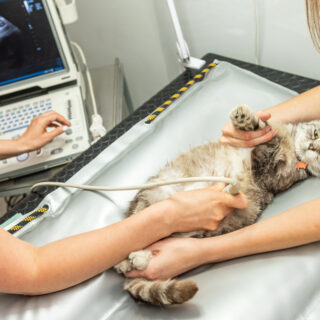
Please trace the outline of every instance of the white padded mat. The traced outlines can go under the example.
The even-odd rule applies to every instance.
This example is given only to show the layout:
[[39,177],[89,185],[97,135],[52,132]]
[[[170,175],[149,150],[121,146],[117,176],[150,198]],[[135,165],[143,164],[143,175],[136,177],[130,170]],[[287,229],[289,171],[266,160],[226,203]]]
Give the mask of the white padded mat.
[[[182,306],[176,306],[164,309],[135,303],[122,289],[123,277],[110,270],[78,286],[58,293],[37,297],[28,297],[0,294],[0,319],[21,319],[28,320],[57,319],[61,320],[82,319],[167,319],[264,320],[320,319],[320,278],[318,274],[320,267],[320,247],[318,243],[299,248],[253,256],[199,268],[184,276],[198,282],[200,290],[192,301]],[[225,62],[219,62],[204,81],[197,84],[173,104],[152,123],[148,125],[141,121],[74,176],[70,181],[74,183],[89,183],[96,185],[118,186],[143,183],[170,159],[193,146],[211,140],[219,139],[222,126],[228,121],[228,113],[236,105],[242,103],[249,104],[253,110],[263,109],[293,97],[296,93]],[[24,235],[23,239],[36,245],[40,245],[75,234],[111,224],[122,219],[128,203],[136,192],[88,192],[71,190],[67,191],[60,188],[45,198],[43,202],[50,205],[49,214],[53,217],[47,219],[31,232]],[[263,214],[262,219],[276,214],[286,209],[317,197],[320,186],[320,181],[316,179],[309,179],[278,196]]]

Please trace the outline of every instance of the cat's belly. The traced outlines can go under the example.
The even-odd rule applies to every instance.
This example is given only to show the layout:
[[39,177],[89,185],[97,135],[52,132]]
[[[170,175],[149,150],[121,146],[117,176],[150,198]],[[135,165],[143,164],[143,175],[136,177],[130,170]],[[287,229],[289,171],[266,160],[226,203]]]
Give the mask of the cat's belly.
[[[246,148],[240,149],[227,146],[214,151],[214,158],[208,153],[202,156],[194,152],[188,157],[184,157],[182,166],[178,158],[159,172],[159,176],[152,179],[149,181],[151,182],[172,180],[184,177],[227,177],[242,181],[245,175],[252,174],[247,172],[247,168],[251,168],[251,148]],[[159,188],[150,190],[145,192],[147,198],[152,203],[164,200],[178,192],[199,189],[208,187],[214,184],[213,182],[198,182],[194,183],[190,183],[164,186]]]
[[218,151],[212,164],[210,169],[209,167],[208,174],[211,170],[211,175],[225,177],[223,176],[232,178],[237,179],[241,178],[245,173],[245,168],[251,168],[251,154],[252,148],[235,148],[229,147]]

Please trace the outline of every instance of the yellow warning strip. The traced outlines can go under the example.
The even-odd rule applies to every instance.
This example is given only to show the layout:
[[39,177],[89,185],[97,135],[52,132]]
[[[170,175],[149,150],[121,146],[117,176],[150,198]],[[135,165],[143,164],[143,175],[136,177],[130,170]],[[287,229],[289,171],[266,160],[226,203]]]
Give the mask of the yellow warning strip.
[[[193,77],[193,80],[188,81],[185,86],[179,89],[177,93],[173,94],[170,99],[177,99],[193,85],[198,82],[204,79],[204,77],[210,70],[216,66],[216,64],[211,62],[208,66],[201,70],[201,72]],[[150,123],[158,116],[169,106],[174,102],[171,100],[167,100],[159,107],[147,118],[146,123],[148,124]]]
[[31,214],[25,218],[19,223],[8,230],[8,232],[12,233],[12,234],[20,230],[26,225],[30,222],[42,216],[43,215],[39,213],[44,213],[48,211],[48,208],[40,208],[40,209]]

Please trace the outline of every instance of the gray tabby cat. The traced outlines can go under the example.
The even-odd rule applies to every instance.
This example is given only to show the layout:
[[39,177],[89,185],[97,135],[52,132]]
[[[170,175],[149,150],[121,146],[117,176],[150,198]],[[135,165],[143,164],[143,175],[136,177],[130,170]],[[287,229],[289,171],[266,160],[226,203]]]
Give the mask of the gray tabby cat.
[[[298,181],[305,179],[310,175],[320,176],[320,121],[313,121],[308,123],[301,123],[294,125],[272,124],[272,128],[278,128],[278,135],[268,142],[252,148],[237,148],[219,143],[211,142],[194,148],[187,152],[182,154],[163,168],[156,177],[152,177],[148,182],[164,181],[184,177],[209,176],[223,176],[237,179],[240,183],[243,194],[247,196],[249,204],[247,208],[242,210],[236,210],[222,221],[216,231],[201,231],[176,235],[182,237],[210,237],[230,232],[251,224],[255,222],[263,210],[272,200],[276,194],[287,189]],[[156,305],[180,304],[192,298],[198,290],[197,286],[194,282],[182,280],[152,281],[141,279],[134,279],[125,281],[124,288],[135,298]],[[194,183],[190,184],[173,185],[140,191],[133,200],[128,210],[128,216],[138,212],[154,203],[165,199],[177,192],[210,186],[210,183]],[[255,116],[246,105],[242,105],[235,108],[230,115],[234,127],[242,130],[249,131],[264,128],[266,124]],[[115,267],[119,273],[124,273],[133,269],[144,270],[153,256],[149,250],[141,250],[130,254],[128,258]]]

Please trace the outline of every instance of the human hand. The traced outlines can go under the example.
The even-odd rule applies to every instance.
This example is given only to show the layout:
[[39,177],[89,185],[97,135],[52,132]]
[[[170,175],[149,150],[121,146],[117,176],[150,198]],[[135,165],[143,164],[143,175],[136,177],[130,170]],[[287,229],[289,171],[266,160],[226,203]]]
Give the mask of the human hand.
[[[261,130],[251,131],[245,131],[234,128],[234,127],[230,121],[223,127],[222,131],[222,135],[219,140],[221,143],[228,144],[235,147],[252,147],[266,142],[272,139],[277,134],[277,130],[272,130],[271,126],[267,126]],[[271,114],[263,111],[256,112],[256,114],[261,120],[266,121],[271,118]]]
[[153,256],[145,270],[141,271],[137,270],[133,270],[125,274],[127,278],[145,278],[149,280],[164,280],[172,278],[196,267],[200,265],[200,259],[198,259],[197,255],[199,251],[199,239],[191,238],[170,238],[157,242],[146,248],[146,250],[150,250]]
[[[46,145],[56,137],[64,132],[63,126],[70,126],[70,122],[66,120],[63,116],[54,111],[49,111],[39,116],[34,118],[29,126],[23,135],[16,140],[17,143],[23,146],[24,152],[32,151],[40,148]],[[51,131],[46,130],[50,127],[55,129]]]
[[[236,208],[243,209],[247,207],[248,203],[246,198],[241,192],[237,195],[233,195],[223,192],[225,185],[224,183],[218,183],[213,186],[207,188],[180,192],[175,194],[165,201],[169,204],[171,215],[171,220],[170,220],[172,232],[185,232],[197,230],[206,230],[213,231],[217,229],[220,222]],[[164,217],[165,220],[166,215]]]

